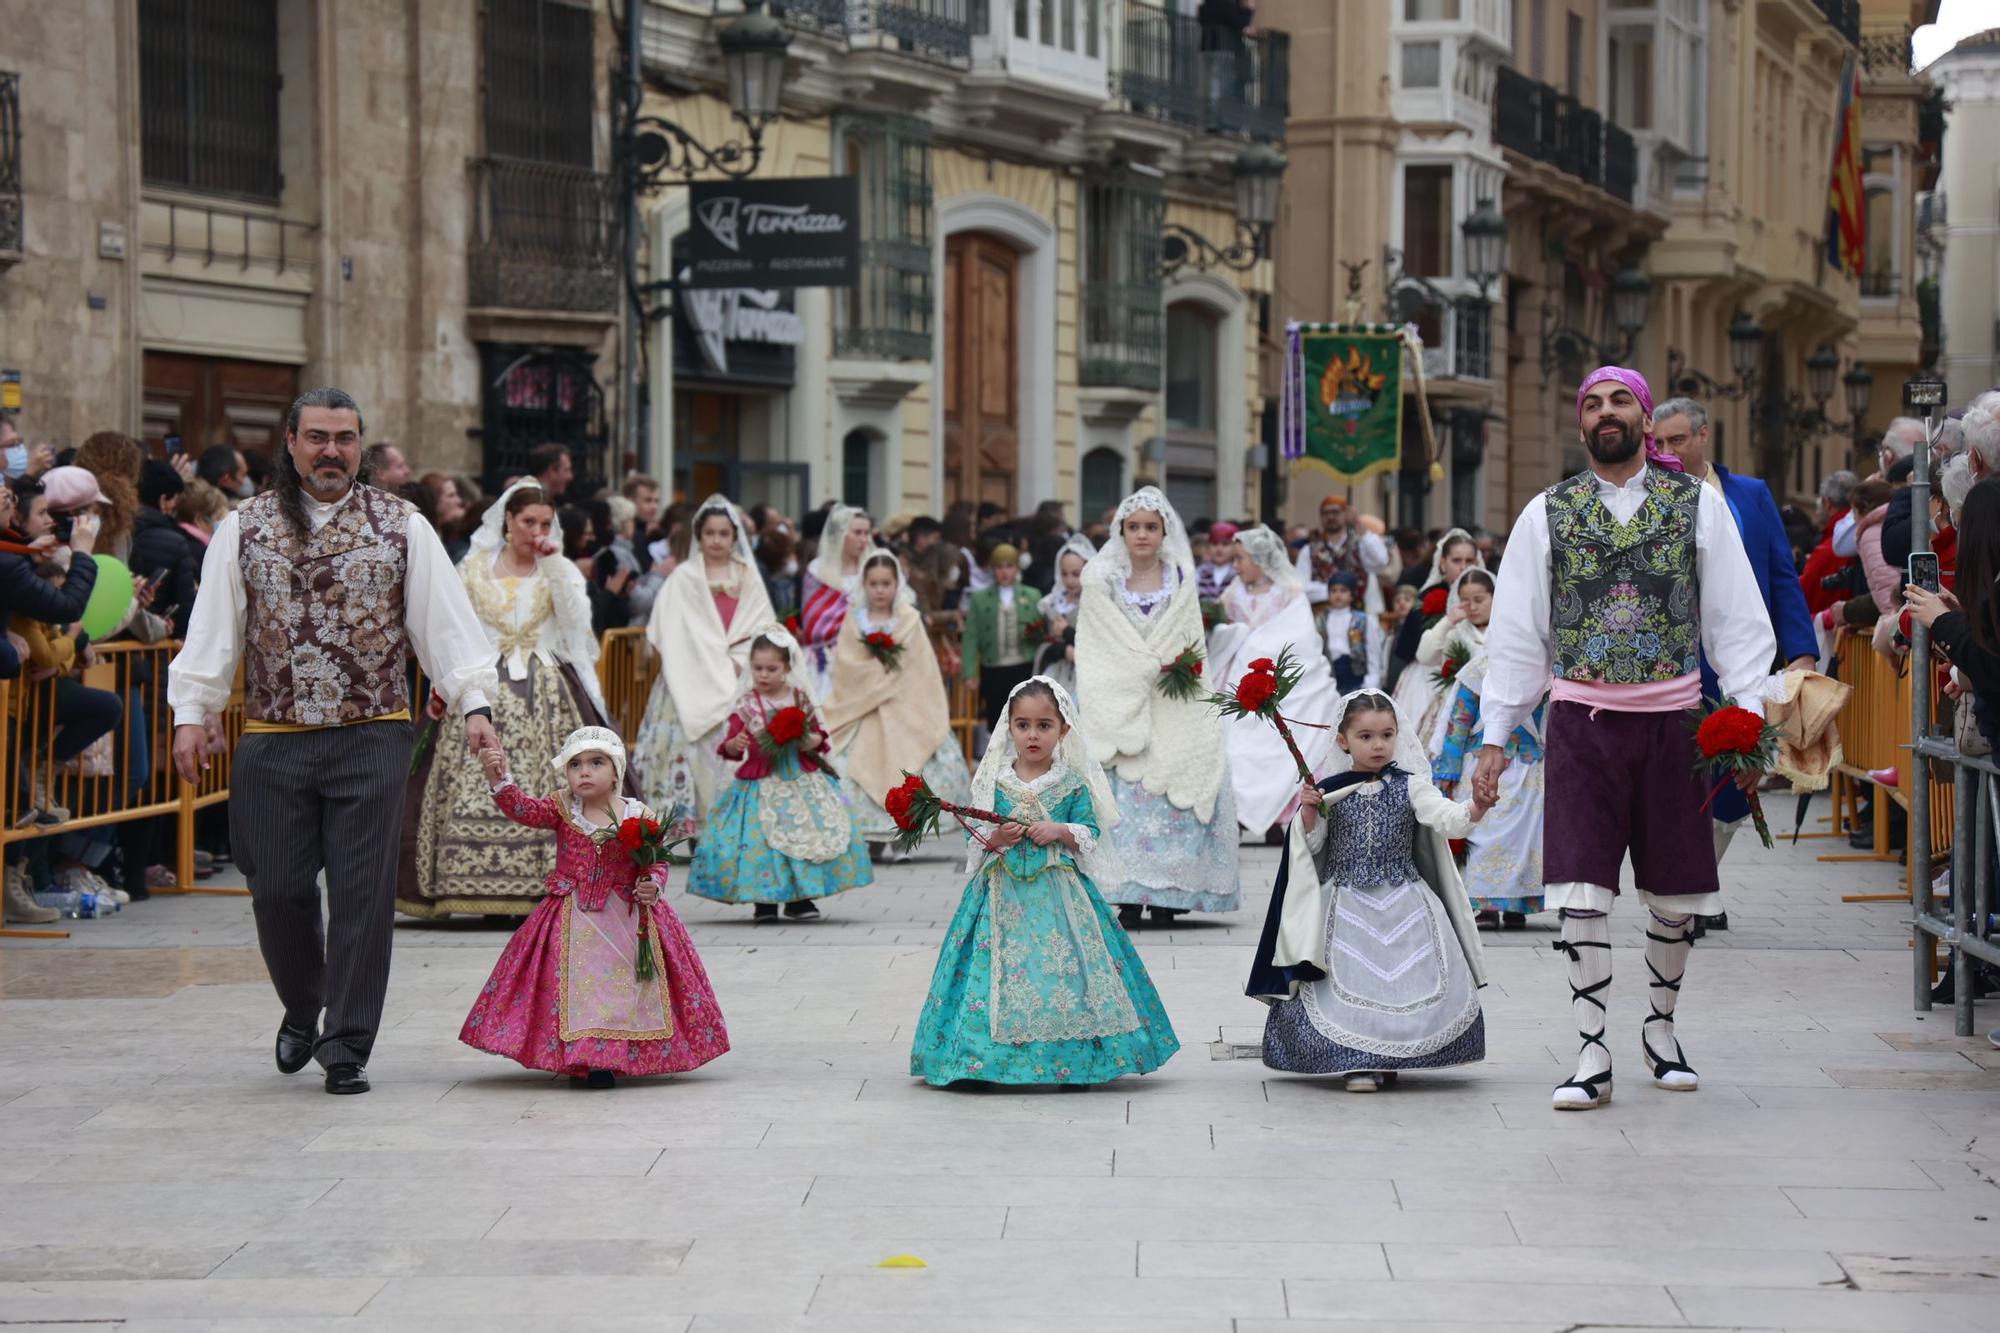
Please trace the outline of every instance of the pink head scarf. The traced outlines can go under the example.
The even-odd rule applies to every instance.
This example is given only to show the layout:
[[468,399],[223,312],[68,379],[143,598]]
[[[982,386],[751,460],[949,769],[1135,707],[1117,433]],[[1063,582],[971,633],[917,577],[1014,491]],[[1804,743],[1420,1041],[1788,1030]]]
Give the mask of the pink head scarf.
[[[1651,417],[1654,405],[1648,382],[1640,372],[1628,368],[1606,365],[1591,372],[1581,383],[1577,397],[1577,411],[1580,419],[1585,396],[1593,386],[1609,380],[1622,384],[1634,394],[1647,418]],[[1659,448],[1649,429],[1642,442],[1647,463],[1667,471],[1679,472],[1685,471],[1679,459]]]

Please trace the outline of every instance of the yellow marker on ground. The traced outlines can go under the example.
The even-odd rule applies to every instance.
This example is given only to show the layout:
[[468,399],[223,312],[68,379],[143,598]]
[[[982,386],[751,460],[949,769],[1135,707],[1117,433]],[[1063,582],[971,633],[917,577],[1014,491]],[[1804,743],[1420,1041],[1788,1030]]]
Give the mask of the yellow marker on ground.
[[878,1268],[928,1268],[927,1263],[914,1255],[900,1254],[889,1257],[878,1264]]

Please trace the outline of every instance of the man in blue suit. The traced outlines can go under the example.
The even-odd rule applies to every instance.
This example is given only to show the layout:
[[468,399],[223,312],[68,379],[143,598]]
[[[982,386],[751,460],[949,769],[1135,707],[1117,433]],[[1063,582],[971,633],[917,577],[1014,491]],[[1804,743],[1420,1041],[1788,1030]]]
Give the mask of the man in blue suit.
[[[1712,434],[1708,411],[1698,400],[1678,396],[1661,403],[1655,411],[1655,437],[1661,447],[1679,457],[1688,475],[1716,488],[1726,500],[1743,539],[1782,656],[1789,667],[1815,668],[1818,646],[1793,559],[1789,539],[1770,489],[1760,479],[1733,474],[1711,460]],[[1735,832],[1749,816],[1748,801],[1733,783],[1725,784],[1714,800],[1715,854],[1719,862]],[[1702,684],[1704,698],[1714,698],[1718,690],[1716,676],[1703,655]],[[1727,929],[1727,916],[1701,919],[1701,927]]]

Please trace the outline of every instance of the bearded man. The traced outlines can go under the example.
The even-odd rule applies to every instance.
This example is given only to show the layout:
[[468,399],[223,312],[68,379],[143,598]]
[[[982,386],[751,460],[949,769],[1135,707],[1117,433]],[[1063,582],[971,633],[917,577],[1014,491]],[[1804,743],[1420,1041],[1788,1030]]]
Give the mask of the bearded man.
[[[243,670],[245,722],[230,781],[230,841],[248,882],[261,951],[284,1011],[274,1047],[277,1068],[288,1075],[319,1059],[328,1094],[353,1095],[370,1090],[365,1068],[381,1020],[390,962],[397,860],[412,741],[406,660],[413,649],[434,689],[465,715],[468,745],[474,755],[497,744],[487,700],[498,687],[493,648],[438,537],[410,503],[361,481],[363,424],[357,402],[340,389],[320,388],[300,396],[290,409],[270,491],[251,499],[217,525],[209,543],[185,644],[168,668],[176,768],[191,783],[207,768],[212,720],[228,703],[240,661]],[[324,871],[327,907],[323,926],[318,876]]]
[[1367,610],[1378,615],[1382,609],[1382,595],[1377,577],[1389,567],[1389,548],[1382,536],[1357,525],[1345,499],[1330,494],[1321,503],[1319,511],[1321,530],[1299,550],[1295,568],[1311,602],[1326,601],[1328,583],[1336,573],[1346,572],[1354,575],[1364,588]]
[[1651,1011],[1641,1028],[1641,1050],[1657,1087],[1692,1092],[1699,1082],[1675,1035],[1674,1018],[1695,917],[1723,911],[1690,715],[1700,702],[1704,651],[1726,696],[1759,714],[1777,649],[1763,600],[1727,502],[1654,445],[1651,391],[1638,371],[1606,366],[1586,377],[1577,397],[1580,436],[1590,467],[1530,501],[1515,524],[1500,573],[1487,639],[1488,667],[1482,705],[1485,734],[1474,782],[1480,799],[1497,800],[1507,738],[1547,692],[1544,877],[1547,906],[1557,909],[1581,1045],[1577,1072],[1552,1095],[1556,1110],[1590,1110],[1611,1100],[1613,1061],[1604,1039],[1611,972],[1609,917],[1628,850],[1648,916],[1645,932]]

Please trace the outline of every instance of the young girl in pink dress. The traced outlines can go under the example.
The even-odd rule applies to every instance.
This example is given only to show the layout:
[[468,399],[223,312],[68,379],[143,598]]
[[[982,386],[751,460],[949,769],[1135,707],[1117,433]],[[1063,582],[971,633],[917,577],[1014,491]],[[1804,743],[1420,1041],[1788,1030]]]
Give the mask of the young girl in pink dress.
[[[546,881],[546,895],[508,943],[461,1030],[460,1039],[473,1047],[516,1060],[527,1068],[570,1074],[573,1085],[610,1089],[617,1075],[675,1074],[704,1065],[729,1049],[723,1017],[696,951],[677,916],[662,898],[667,872],[664,863],[640,868],[617,836],[625,818],[656,819],[641,802],[620,796],[627,756],[616,732],[588,725],[573,732],[553,763],[568,785],[567,797],[530,798],[511,780],[505,755],[496,746],[481,755],[496,805],[511,821],[557,834],[557,865]],[[637,965],[641,947],[651,953],[650,969]]]

